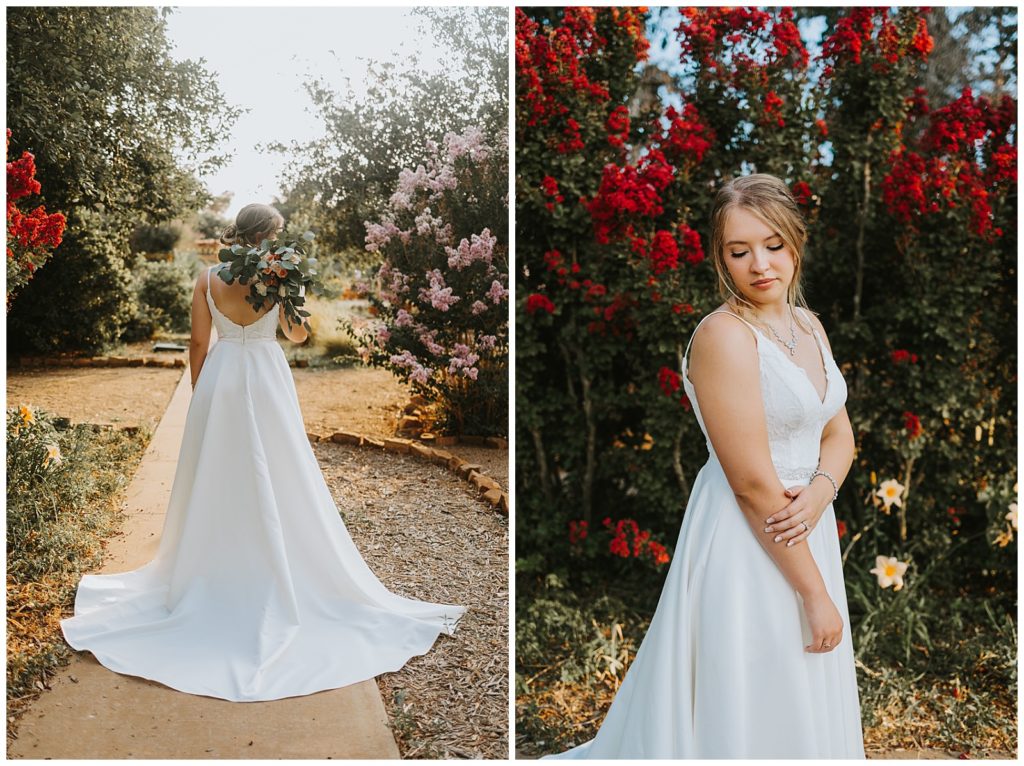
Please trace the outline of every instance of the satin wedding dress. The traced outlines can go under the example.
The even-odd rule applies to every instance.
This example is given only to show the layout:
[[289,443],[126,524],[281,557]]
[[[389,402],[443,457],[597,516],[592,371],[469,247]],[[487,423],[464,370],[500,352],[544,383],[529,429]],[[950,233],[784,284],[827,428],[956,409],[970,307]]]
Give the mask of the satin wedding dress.
[[341,687],[401,668],[411,657],[428,651],[441,631],[451,635],[465,608],[413,600],[390,593],[366,565],[344,525],[306,435],[291,371],[275,337],[279,311],[275,308],[247,326],[237,325],[219,311],[207,286],[206,296],[218,337],[205,360],[190,403],[158,553],[150,563],[129,573],[83,576],[77,591],[74,616],[60,623],[70,646],[92,652],[101,664],[117,672],[147,678],[185,692],[237,701],[273,700]]
[[[686,376],[686,354],[682,364],[683,384],[708,445],[709,458],[694,482],[669,572],[651,625],[595,738],[555,758],[779,758],[864,758],[859,700],[837,525],[831,503],[805,540],[844,623],[841,641],[830,653],[804,652],[812,638],[800,598],[759,542],[741,511],[709,439],[692,384]],[[818,333],[814,333],[827,376],[823,401],[808,375],[778,345],[747,322],[755,334],[771,458],[780,481],[787,487],[805,483],[818,464],[822,427],[845,405],[846,383]]]

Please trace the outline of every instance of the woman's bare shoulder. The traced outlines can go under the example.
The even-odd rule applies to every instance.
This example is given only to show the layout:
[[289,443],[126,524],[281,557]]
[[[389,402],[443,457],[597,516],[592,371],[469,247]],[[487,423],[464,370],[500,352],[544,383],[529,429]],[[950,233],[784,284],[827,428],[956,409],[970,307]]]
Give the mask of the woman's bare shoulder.
[[707,316],[701,323],[693,338],[690,357],[697,357],[699,368],[707,371],[716,376],[747,372],[757,366],[756,339],[751,328],[736,315],[726,316],[724,311],[715,310],[719,312]]

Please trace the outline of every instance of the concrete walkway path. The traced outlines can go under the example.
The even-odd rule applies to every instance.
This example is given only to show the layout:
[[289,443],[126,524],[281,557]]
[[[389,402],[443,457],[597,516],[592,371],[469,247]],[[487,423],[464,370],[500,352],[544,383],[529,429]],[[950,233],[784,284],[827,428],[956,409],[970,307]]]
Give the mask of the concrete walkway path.
[[[376,683],[372,679],[355,685],[305,696],[267,702],[238,703],[183,693],[149,680],[117,674],[99,665],[89,652],[81,652],[51,680],[51,688],[25,712],[18,726],[18,738],[9,748],[8,758],[45,759],[122,758],[397,759],[399,754]],[[152,559],[157,550],[191,394],[190,377],[187,367],[126,494],[123,534],[110,541],[107,558],[101,572],[120,572],[137,568]]]

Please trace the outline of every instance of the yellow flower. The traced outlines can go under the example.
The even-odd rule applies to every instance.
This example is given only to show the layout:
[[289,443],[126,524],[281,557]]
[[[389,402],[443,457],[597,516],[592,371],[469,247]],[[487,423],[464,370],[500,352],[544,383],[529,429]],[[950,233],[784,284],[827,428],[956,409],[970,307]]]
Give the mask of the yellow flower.
[[24,424],[28,425],[35,422],[35,415],[34,410],[31,405],[22,404],[19,408],[20,414]]
[[1008,526],[1006,530],[1001,531],[994,541],[1000,547],[1006,547],[1013,538],[1013,532]]
[[870,473],[870,483],[874,486],[877,482],[877,477],[876,472],[872,470]]
[[1017,516],[1017,504],[1012,502],[1009,506],[1009,512],[1005,514],[1004,518],[1010,521],[1013,529],[1018,529]]
[[893,590],[897,591],[903,588],[903,576],[908,566],[908,562],[901,562],[895,557],[888,557],[880,555],[876,557],[876,567],[871,569],[870,572],[877,575],[879,587],[886,588],[893,584]]
[[59,446],[51,443],[47,445],[47,454],[44,460],[44,467],[49,466],[51,462],[54,463],[59,463],[63,460],[60,451]]
[[648,433],[644,433],[644,442],[640,446],[640,450],[650,450],[653,446],[654,442],[653,437]]
[[884,511],[889,514],[892,503],[902,508],[902,494],[905,488],[895,479],[890,479],[883,482],[875,494],[884,502]]

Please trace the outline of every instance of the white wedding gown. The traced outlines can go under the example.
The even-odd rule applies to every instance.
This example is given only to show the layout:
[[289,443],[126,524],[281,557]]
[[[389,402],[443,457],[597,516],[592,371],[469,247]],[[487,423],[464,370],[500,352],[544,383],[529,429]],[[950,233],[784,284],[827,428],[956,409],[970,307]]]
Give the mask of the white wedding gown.
[[89,650],[105,666],[117,672],[147,678],[185,692],[237,701],[274,700],[352,684],[400,668],[413,656],[428,652],[440,632],[452,633],[465,608],[413,600],[390,593],[367,566],[346,530],[306,435],[291,371],[276,339],[277,308],[247,326],[239,326],[220,313],[207,288],[207,300],[218,336],[204,363],[190,403],[158,553],[150,563],[129,573],[83,576],[77,591],[74,616],[61,622],[65,639],[77,650]]
[[[845,626],[839,646],[824,654],[803,651],[812,640],[800,598],[757,539],[739,507],[709,439],[683,357],[683,384],[711,453],[694,482],[672,562],[651,625],[595,739],[554,757],[583,759],[754,758],[864,758],[859,699],[835,510],[830,504],[806,540]],[[823,402],[806,372],[776,344],[747,322],[755,334],[771,458],[780,481],[787,487],[805,483],[818,464],[822,428],[844,405],[847,394],[846,381],[815,330],[828,381]]]

